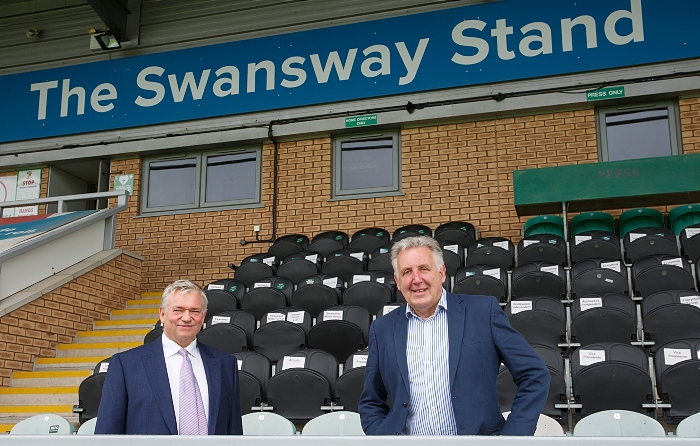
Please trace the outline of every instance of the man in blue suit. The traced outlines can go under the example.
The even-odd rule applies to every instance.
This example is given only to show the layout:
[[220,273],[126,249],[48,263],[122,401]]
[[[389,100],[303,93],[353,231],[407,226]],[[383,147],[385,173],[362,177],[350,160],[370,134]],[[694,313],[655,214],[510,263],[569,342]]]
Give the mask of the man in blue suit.
[[[408,303],[375,321],[371,326],[364,387],[359,404],[362,426],[367,435],[532,435],[548,394],[550,375],[544,363],[521,335],[514,330],[494,297],[450,294],[441,287],[446,277],[441,247],[431,237],[410,237],[394,243],[391,256],[397,285]],[[501,362],[508,367],[518,387],[509,418],[505,420],[499,409],[496,379]]]
[[203,324],[207,308],[207,297],[198,286],[189,281],[179,280],[168,286],[164,292],[159,312],[164,335],[151,343],[114,355],[110,362],[103,389],[95,430],[96,434],[184,435],[243,435],[239,393],[236,357],[196,342],[196,336]]

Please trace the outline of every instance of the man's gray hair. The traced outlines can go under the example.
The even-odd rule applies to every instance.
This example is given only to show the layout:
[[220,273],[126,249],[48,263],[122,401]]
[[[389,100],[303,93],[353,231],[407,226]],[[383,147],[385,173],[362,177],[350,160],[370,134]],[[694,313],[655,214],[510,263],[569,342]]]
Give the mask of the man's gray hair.
[[163,293],[161,303],[161,309],[166,310],[168,306],[168,302],[170,294],[175,294],[177,295],[187,293],[193,291],[199,293],[202,299],[202,311],[207,311],[208,301],[207,296],[199,286],[188,280],[177,280],[166,287]]
[[401,252],[407,249],[426,247],[432,252],[435,263],[438,269],[442,269],[444,265],[443,252],[439,244],[434,238],[426,236],[416,236],[404,238],[393,244],[391,251],[391,261],[395,276],[399,276],[398,269],[398,257]]

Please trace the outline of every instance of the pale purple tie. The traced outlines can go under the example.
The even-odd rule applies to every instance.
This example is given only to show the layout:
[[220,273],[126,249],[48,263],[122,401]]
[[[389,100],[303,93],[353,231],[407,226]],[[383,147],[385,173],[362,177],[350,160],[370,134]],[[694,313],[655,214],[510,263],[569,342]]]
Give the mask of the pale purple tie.
[[183,358],[180,374],[179,426],[179,435],[207,435],[208,431],[207,420],[200,391],[192,366],[188,353],[185,349],[181,349],[179,353]]

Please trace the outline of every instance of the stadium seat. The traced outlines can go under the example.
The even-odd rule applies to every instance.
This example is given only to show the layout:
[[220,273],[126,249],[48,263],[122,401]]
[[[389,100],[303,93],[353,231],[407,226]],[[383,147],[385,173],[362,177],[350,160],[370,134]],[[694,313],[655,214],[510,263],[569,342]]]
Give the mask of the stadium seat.
[[98,362],[94,368],[92,374],[95,375],[99,373],[106,373],[108,370],[109,364],[111,360],[111,356],[110,358],[106,358]]
[[[535,437],[557,437],[566,435],[562,427],[558,421],[544,414],[540,414],[539,416],[534,434]],[[506,420],[511,412],[509,411],[501,413]]]
[[458,270],[464,266],[465,252],[465,248],[461,245],[452,241],[446,241],[439,241],[443,254],[443,258],[446,269],[448,275],[454,277]]
[[612,232],[602,231],[585,231],[574,236],[571,244],[571,259],[573,264],[584,260],[596,258],[618,260],[623,260],[619,237]]
[[308,250],[309,240],[307,236],[300,234],[289,234],[278,238],[275,240],[268,250],[268,254],[276,256],[279,259],[283,259],[296,252]]
[[458,294],[483,295],[494,296],[501,302],[507,302],[507,285],[508,277],[507,273],[504,269],[488,265],[480,265],[476,265],[466,266],[458,271],[454,279],[453,293]]
[[673,231],[676,236],[679,236],[684,229],[690,226],[695,225],[700,223],[700,204],[686,204],[688,205],[677,206],[669,211],[668,218],[669,224],[669,228]]
[[79,400],[79,404],[73,407],[73,413],[78,413],[80,425],[91,419],[97,417],[97,414],[101,399],[104,382],[106,376],[106,372],[94,374],[84,379],[79,386],[78,392]]
[[567,259],[566,252],[566,242],[562,237],[552,234],[534,234],[522,239],[517,246],[517,265],[535,262],[547,262],[566,266]]
[[318,252],[325,258],[331,253],[340,249],[348,248],[349,238],[345,232],[339,231],[327,231],[318,234],[313,237],[308,247],[308,250]]
[[615,233],[615,223],[613,215],[603,212],[584,212],[573,217],[570,222],[570,233],[572,238],[584,232],[595,231],[603,231],[611,233]]
[[367,270],[369,255],[364,251],[357,248],[345,248],[333,252],[327,256],[326,260],[321,269],[323,273],[337,276],[341,278],[344,283],[350,283],[353,275]]
[[682,438],[700,438],[700,412],[690,416],[681,421],[678,425],[675,433],[677,437]]
[[561,299],[566,297],[566,273],[564,268],[561,264],[557,264],[546,262],[534,262],[532,263],[522,264],[515,268],[512,275],[511,294],[511,299],[522,297],[539,296],[548,296],[557,299]]
[[73,425],[67,420],[59,415],[51,414],[40,414],[25,419],[15,424],[10,431],[10,435],[72,435],[75,431]]
[[394,280],[392,276],[382,271],[375,271],[354,275],[351,280],[347,289],[343,292],[342,299],[343,304],[358,306],[366,308],[374,316],[383,306],[391,303],[394,298]]
[[471,223],[460,221],[455,221],[451,222],[445,223],[437,227],[434,232],[434,238],[439,241],[449,241],[457,243],[465,250],[468,248],[471,243],[477,239],[477,232],[475,228]]
[[163,330],[162,326],[154,328],[152,330],[147,333],[144,337],[144,344],[146,344],[154,341],[162,336]]
[[663,214],[659,210],[644,208],[638,208],[626,211],[621,214],[618,219],[620,234],[621,239],[625,237],[627,233],[638,228],[654,227],[665,228],[665,223]]
[[526,238],[532,235],[541,234],[552,234],[557,235],[563,238],[564,236],[564,223],[562,217],[553,215],[544,215],[533,217],[527,220],[523,227],[523,237]]
[[663,426],[651,417],[627,410],[614,409],[601,411],[587,416],[576,423],[573,431],[573,435],[579,437],[662,437],[666,436]]
[[210,290],[205,292],[208,301],[207,310],[207,314],[212,316],[222,312],[235,310],[239,308],[239,302],[233,294],[227,291],[221,290]]
[[684,228],[679,237],[682,255],[686,257],[690,261],[698,265],[700,257],[700,224],[696,224]]
[[623,241],[626,263],[633,263],[637,260],[643,257],[653,255],[663,255],[678,256],[679,252],[675,236],[671,230],[664,228],[639,228],[632,230],[625,235]]
[[335,388],[337,400],[344,410],[358,412],[359,401],[364,385],[364,376],[368,353],[367,349],[356,352],[349,356],[345,362],[343,374],[338,377]]
[[391,245],[385,245],[375,249],[371,254],[367,269],[369,271],[383,271],[393,275],[393,267],[391,261]]
[[319,253],[314,251],[306,250],[293,253],[286,257],[277,269],[277,275],[289,278],[293,284],[297,285],[304,279],[310,276],[317,274],[321,271],[321,266],[323,262],[323,256]]
[[646,354],[641,348],[623,343],[596,343],[578,348],[572,354],[572,372],[573,392],[576,401],[580,401],[582,405],[580,414],[584,417],[594,413],[615,408],[642,413],[647,413],[642,405],[653,400],[654,391],[648,368],[648,362]]
[[290,302],[292,307],[298,308],[306,311],[310,314],[312,318],[316,318],[319,313],[324,310],[340,303],[343,287],[343,281],[337,276],[326,274],[318,274],[307,278],[299,283],[297,290],[293,293]]
[[311,326],[311,318],[308,313],[302,310],[290,308],[284,308],[266,314],[260,321],[260,326],[255,332],[253,338],[254,350],[266,356],[273,364],[280,360],[284,355],[304,348],[308,345],[307,340],[308,333]]
[[240,308],[240,302],[242,298],[246,291],[246,286],[242,281],[235,279],[232,278],[228,279],[222,279],[209,283],[204,289],[205,291],[216,290],[226,291],[234,295],[238,302]]
[[244,329],[236,325],[229,323],[219,323],[211,325],[200,331],[197,337],[198,342],[225,352],[231,354],[247,350],[248,346],[248,340],[247,335]]
[[251,314],[244,310],[235,310],[231,311],[226,311],[210,316],[208,311],[205,321],[206,321],[206,327],[221,323],[233,324],[241,328],[246,333],[247,344],[249,348],[252,348],[252,341],[253,333],[256,328],[256,318]]
[[240,397],[241,414],[245,415],[255,411],[254,409],[261,407],[261,403],[265,401],[262,387],[258,379],[250,373],[240,370],[238,372],[239,397]]
[[250,288],[255,282],[268,277],[274,276],[276,272],[276,268],[278,264],[278,258],[273,255],[264,253],[249,256],[243,259],[239,265],[234,271],[234,278],[242,282],[246,288]]
[[97,420],[97,416],[81,424],[79,428],[76,433],[78,435],[94,435],[94,432]]
[[263,412],[255,412],[242,415],[243,436],[285,436],[296,435],[296,427],[291,421],[275,413]]
[[530,344],[539,344],[557,348],[559,343],[566,341],[566,310],[564,305],[559,299],[545,296],[536,296],[513,299],[505,306],[504,310],[508,316],[512,327],[522,334]]
[[682,420],[700,411],[700,357],[699,353],[700,347],[700,332],[696,332],[695,338],[673,341],[658,347],[655,357],[655,367],[659,394],[663,402],[671,405],[671,409],[663,409],[665,423],[677,424]]
[[271,363],[267,357],[257,352],[251,351],[246,351],[235,353],[238,363],[240,396],[242,413],[245,414],[252,412],[254,407],[259,407],[261,403],[266,402],[266,390],[267,384],[271,376]]
[[431,229],[428,226],[420,224],[411,224],[399,228],[394,231],[392,237],[392,244],[404,238],[415,236],[427,236],[432,237],[433,234]]
[[650,351],[655,352],[658,347],[675,340],[694,338],[698,336],[700,324],[700,297],[696,291],[686,290],[667,290],[648,295],[641,303],[644,332],[647,339],[655,342]]
[[390,234],[386,229],[380,228],[367,228],[358,231],[353,234],[348,245],[350,247],[361,249],[367,253],[371,253],[375,250],[383,246],[390,244]]
[[573,265],[571,269],[571,287],[572,297],[575,298],[591,294],[599,294],[614,293],[628,295],[630,294],[627,276],[627,269],[624,263],[620,260],[599,258],[582,260]]
[[512,242],[506,238],[498,237],[491,237],[475,240],[468,248],[465,266],[480,265],[490,265],[501,268],[507,271],[512,269],[514,265],[514,258],[515,248]]
[[318,316],[316,324],[310,329],[307,337],[309,348],[324,350],[334,355],[339,363],[343,363],[350,355],[367,347],[369,328],[371,321],[371,315],[368,310],[362,307],[347,305],[339,305],[323,311]]
[[244,296],[241,303],[242,308],[255,316],[256,320],[260,320],[265,313],[288,306],[293,288],[293,284],[288,278],[279,276],[273,276],[254,283],[249,291]]
[[571,304],[571,341],[585,345],[603,342],[626,342],[637,341],[637,328],[636,305],[630,297],[621,294],[609,293],[602,294],[591,294],[579,297]]
[[338,363],[335,357],[329,353],[321,350],[307,349],[286,355],[278,361],[275,374],[269,379],[267,392],[268,400],[272,405],[274,412],[296,423],[305,422],[325,413],[324,408],[335,402],[334,385],[338,376]]
[[307,423],[302,430],[302,435],[311,436],[364,436],[365,434],[362,428],[359,413],[344,410],[325,414],[314,418]]
[[660,291],[675,289],[686,289],[691,290],[695,288],[695,281],[693,277],[691,267],[685,258],[671,255],[660,255],[656,256],[647,256],[635,261],[632,267],[632,281],[635,296],[640,296],[645,297]]

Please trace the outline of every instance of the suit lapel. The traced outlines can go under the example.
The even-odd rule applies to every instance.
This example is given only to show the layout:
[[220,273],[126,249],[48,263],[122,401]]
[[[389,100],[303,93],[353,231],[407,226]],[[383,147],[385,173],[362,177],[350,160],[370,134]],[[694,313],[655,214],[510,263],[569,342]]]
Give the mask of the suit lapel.
[[405,307],[401,307],[394,317],[392,334],[394,338],[394,349],[397,365],[404,383],[407,394],[410,391],[407,360],[407,339],[408,319],[405,313]]
[[177,425],[172,397],[162,345],[162,341],[160,337],[148,345],[152,347],[147,350],[146,354],[143,358],[143,363],[146,370],[147,379],[153,391],[153,395],[171,435],[177,435]]
[[461,351],[462,339],[464,334],[465,316],[465,304],[463,298],[447,292],[448,305],[447,306],[448,327],[449,347],[449,364],[450,386],[454,381]]
[[204,344],[198,343],[199,350],[201,354],[206,376],[209,396],[209,417],[208,424],[209,434],[215,434],[215,428],[217,424],[217,419],[219,410],[221,394],[221,366],[219,361]]

